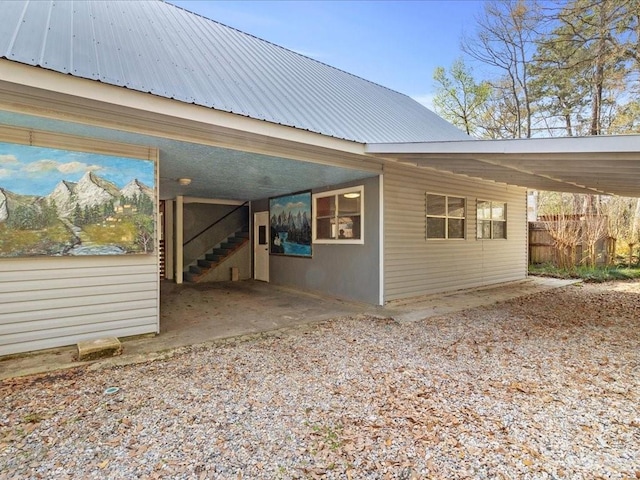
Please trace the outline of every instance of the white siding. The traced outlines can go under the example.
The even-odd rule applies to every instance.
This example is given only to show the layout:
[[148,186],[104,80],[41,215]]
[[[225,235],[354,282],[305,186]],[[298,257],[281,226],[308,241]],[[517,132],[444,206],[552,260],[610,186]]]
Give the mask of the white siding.
[[[446,174],[426,169],[395,164],[386,164],[384,187],[385,208],[384,243],[385,301],[452,290],[476,287],[526,278],[527,256],[526,189],[485,181],[478,181],[462,176]],[[463,197],[467,198],[466,240],[426,240],[426,211],[425,192]],[[476,199],[503,202],[507,203],[507,240],[476,240]]]
[[118,337],[158,332],[158,291],[159,281],[157,255],[131,255],[131,256],[0,259],[0,355],[4,355],[74,344],[79,341],[110,336]]
[[[159,277],[158,244],[156,239],[154,254],[141,255],[81,256],[10,258],[0,258],[0,356],[74,344],[80,341],[111,336],[121,337],[159,332]],[[156,161],[156,179],[158,150],[148,148],[73,137],[9,127],[0,127],[0,141],[126,156]]]

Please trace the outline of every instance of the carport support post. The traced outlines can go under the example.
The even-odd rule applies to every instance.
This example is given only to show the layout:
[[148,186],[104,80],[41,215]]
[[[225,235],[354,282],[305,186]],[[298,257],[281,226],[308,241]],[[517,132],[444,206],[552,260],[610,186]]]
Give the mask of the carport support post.
[[178,285],[183,283],[183,239],[184,233],[183,226],[184,214],[183,216],[184,200],[183,196],[176,196],[175,223],[175,281]]
[[174,279],[174,200],[165,200],[164,222],[165,254],[165,274],[167,279]]

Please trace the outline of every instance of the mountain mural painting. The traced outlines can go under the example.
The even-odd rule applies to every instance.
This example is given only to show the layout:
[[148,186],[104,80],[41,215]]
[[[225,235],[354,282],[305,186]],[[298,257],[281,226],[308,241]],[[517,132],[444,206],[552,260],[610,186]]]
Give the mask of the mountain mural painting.
[[270,253],[275,254],[308,257],[312,256],[311,204],[311,191],[270,198],[269,203],[271,236],[270,241]]
[[6,143],[0,142],[0,257],[145,254],[154,252],[155,165],[153,161]]

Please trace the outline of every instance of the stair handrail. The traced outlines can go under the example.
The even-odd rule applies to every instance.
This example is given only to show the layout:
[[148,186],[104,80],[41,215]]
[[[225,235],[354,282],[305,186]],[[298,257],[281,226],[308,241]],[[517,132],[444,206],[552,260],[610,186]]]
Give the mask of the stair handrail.
[[248,205],[249,201],[245,201],[244,203],[238,206],[234,209],[228,212],[210,225],[188,240],[183,243],[183,247],[203,234],[226,218],[240,209]]

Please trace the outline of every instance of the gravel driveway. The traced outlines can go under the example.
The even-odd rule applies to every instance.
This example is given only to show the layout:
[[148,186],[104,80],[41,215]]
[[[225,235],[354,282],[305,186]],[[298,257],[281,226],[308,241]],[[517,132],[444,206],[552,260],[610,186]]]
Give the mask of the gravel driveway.
[[[194,348],[166,360],[115,368],[73,370],[0,382],[0,478],[172,478],[275,479],[279,478],[406,479],[520,478],[525,479],[640,479],[640,282],[600,285],[580,285],[553,290],[494,305],[409,323],[366,317],[345,318],[242,341],[223,342],[212,347]],[[104,393],[108,387],[119,387],[117,393]]]

